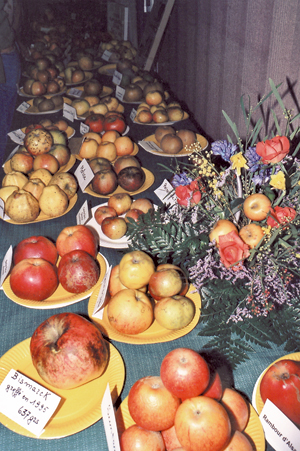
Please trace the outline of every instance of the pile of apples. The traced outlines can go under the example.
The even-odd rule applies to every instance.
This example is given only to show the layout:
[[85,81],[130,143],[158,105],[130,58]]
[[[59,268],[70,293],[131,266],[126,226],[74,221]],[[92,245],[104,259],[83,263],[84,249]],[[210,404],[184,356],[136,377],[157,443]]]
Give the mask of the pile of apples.
[[109,197],[107,205],[102,205],[97,208],[94,214],[95,221],[99,224],[104,235],[113,240],[117,240],[125,236],[127,229],[127,223],[131,217],[135,221],[139,220],[140,215],[146,213],[150,210],[153,210],[153,205],[151,201],[145,198],[141,198],[134,201],[128,193],[117,193]]
[[130,41],[126,40],[111,39],[109,42],[101,42],[99,52],[102,55],[106,51],[112,52],[110,57],[109,62],[116,62],[122,59],[126,59],[130,61],[133,61],[136,55],[137,51]]
[[194,350],[187,348],[177,348],[168,353],[162,361],[159,376],[147,376],[136,381],[129,391],[128,400],[128,409],[134,423],[123,432],[120,437],[121,451],[249,451],[253,451],[252,445],[244,432],[250,417],[250,406],[244,397],[239,392],[232,388],[223,389],[221,379],[217,371],[211,371],[208,364],[204,358]]
[[33,236],[20,241],[14,250],[13,257],[13,266],[10,275],[10,286],[13,293],[18,297],[25,300],[39,301],[43,301],[53,295],[60,284],[67,292],[76,294],[85,292],[94,286],[98,281],[100,274],[100,268],[96,258],[98,250],[98,241],[95,235],[88,227],[81,225],[77,225],[64,228],[59,234],[55,243],[43,236]]
[[5,204],[5,213],[13,220],[18,223],[27,223],[35,220],[41,212],[51,218],[65,213],[68,208],[70,199],[76,194],[78,187],[77,179],[71,174],[59,170],[69,162],[71,153],[67,145],[66,135],[59,129],[48,130],[40,124],[27,127],[23,145],[13,156],[10,161],[11,170],[3,177],[0,195]]
[[119,114],[124,119],[122,115],[124,112],[124,107],[115,96],[107,96],[100,98],[97,94],[89,95],[84,94],[79,98],[77,98],[72,101],[71,106],[75,108],[78,117],[87,116],[94,114],[100,114],[107,117],[109,113]]
[[188,325],[195,316],[195,303],[186,296],[189,286],[186,276],[180,268],[172,264],[161,264],[156,267],[152,257],[142,251],[137,250],[126,253],[121,259],[119,264],[113,267],[111,272],[108,289],[111,297],[107,305],[107,315],[110,326],[121,333],[135,335],[144,332],[150,327],[154,320],[161,326],[169,330],[178,330]]
[[185,148],[188,148],[197,142],[197,137],[195,132],[191,130],[185,129],[181,129],[177,131],[170,125],[161,125],[156,128],[154,137],[155,137],[156,142],[163,151],[168,154],[174,154],[178,153]]
[[59,70],[55,65],[51,63],[50,59],[46,57],[41,57],[36,59],[34,63],[30,69],[29,77],[24,83],[23,87],[24,93],[30,96],[42,96],[46,94],[56,94],[63,91],[65,87],[65,83],[63,79],[59,75]]

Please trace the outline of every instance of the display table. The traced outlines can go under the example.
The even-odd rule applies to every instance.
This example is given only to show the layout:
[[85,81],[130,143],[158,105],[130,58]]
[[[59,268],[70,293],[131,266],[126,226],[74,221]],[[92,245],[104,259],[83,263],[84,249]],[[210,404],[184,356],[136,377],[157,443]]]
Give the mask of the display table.
[[[178,347],[188,347],[200,352],[208,340],[201,336],[201,318],[199,324],[188,334],[171,342],[137,345],[123,343],[111,340],[123,358],[126,370],[125,385],[118,404],[127,396],[130,388],[136,380],[144,376],[153,375],[158,375],[161,362],[163,358],[169,351]],[[49,309],[34,309],[21,306],[8,299],[1,289],[0,294],[0,311],[1,317],[0,340],[0,355],[4,354],[14,346],[31,336],[38,325],[51,315],[65,311],[72,312],[87,316],[89,299],[85,299],[68,307]],[[18,450],[43,451],[77,450],[84,451],[104,451],[108,449],[102,419],[86,429],[66,437],[58,439],[46,440],[29,438],[14,432],[0,424],[0,449],[10,451]],[[1,220],[0,251],[1,262],[10,245],[15,246],[20,240],[33,235],[44,235],[55,241],[59,233],[64,227],[76,224],[76,214],[87,199],[91,207],[107,201],[83,193],[79,190],[77,203],[69,213],[59,218],[34,224],[22,225],[13,225]],[[232,370],[218,353],[218,348],[212,351],[209,356],[217,365],[224,381],[244,393],[250,401],[255,383],[263,370],[272,362],[286,353],[283,349],[274,347],[270,349],[255,347],[256,352],[252,354],[251,359]],[[159,164],[170,165],[170,158],[153,156],[139,147],[138,157],[144,167],[151,171],[155,177],[154,183],[149,190],[138,195],[133,198],[146,197],[150,199],[156,204],[161,203],[153,191],[162,184],[164,178],[170,178],[170,173],[162,168]],[[136,142],[154,133],[156,127],[133,124],[129,117],[133,105],[125,104],[125,113],[130,129],[128,135]],[[31,116],[16,112],[12,129],[15,130],[40,120],[41,116]],[[123,254],[121,250],[102,247],[100,242],[100,252],[108,261],[111,266],[118,264]],[[204,134],[202,130],[196,127],[190,119],[174,124],[175,129],[185,128],[193,129],[199,133]],[[70,125],[76,129],[75,137],[80,137],[78,120]],[[6,157],[16,145],[9,140]],[[62,112],[51,115],[51,120],[62,117]],[[102,81],[106,85],[111,82],[109,77],[103,77]],[[17,106],[24,101],[24,97],[19,97]],[[270,446],[266,445],[266,450],[272,450]],[[78,164],[76,163],[71,172],[75,170]],[[4,175],[1,168],[1,180]]]

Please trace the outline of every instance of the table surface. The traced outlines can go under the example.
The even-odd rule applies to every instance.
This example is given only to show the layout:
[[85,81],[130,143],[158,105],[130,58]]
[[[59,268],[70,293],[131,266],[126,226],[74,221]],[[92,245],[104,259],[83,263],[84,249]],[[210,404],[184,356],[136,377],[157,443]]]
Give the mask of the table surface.
[[[112,341],[124,359],[126,371],[125,384],[119,402],[127,396],[130,388],[136,380],[144,376],[153,375],[159,375],[160,364],[163,358],[170,350],[180,347],[188,347],[200,352],[208,339],[200,335],[201,325],[201,320],[197,327],[185,336],[171,342],[142,345],[134,345]],[[67,307],[50,309],[32,309],[21,306],[11,301],[0,289],[0,357],[11,348],[31,336],[38,325],[51,315],[65,311],[77,313],[86,316],[88,311],[88,298]],[[47,440],[28,438],[14,432],[0,424],[0,449],[8,451],[25,450],[61,451],[59,450],[104,451],[108,449],[102,419],[83,431],[70,436],[58,439]],[[15,225],[0,221],[0,259],[1,263],[10,245],[14,246],[21,240],[32,235],[44,235],[55,241],[60,231],[65,227],[76,224],[76,214],[86,199],[92,207],[108,200],[90,196],[79,191],[77,204],[69,213],[62,217],[48,221],[32,224]],[[252,355],[250,360],[242,364],[233,370],[227,365],[222,363],[220,369],[223,381],[229,386],[233,386],[245,394],[251,400],[254,386],[257,379],[265,368],[276,359],[286,354],[283,349],[275,347],[268,349],[255,347],[255,351]],[[166,179],[170,177],[170,173],[162,168],[159,163],[170,166],[174,159],[153,156],[140,147],[137,155],[143,166],[150,170],[155,176],[155,181],[149,190],[133,197],[147,197],[157,204],[161,203],[153,191]],[[128,135],[136,142],[154,133],[156,127],[135,124],[128,118],[134,105],[125,104],[125,114],[130,128]],[[41,120],[41,116],[31,116],[16,112],[14,118],[12,130],[16,130],[30,124]],[[122,256],[122,251],[114,249],[100,247],[100,253],[105,256],[111,266],[118,264]],[[177,129],[194,129],[197,133],[204,134],[200,127],[194,124],[191,118],[173,125]],[[8,139],[6,158],[17,145]],[[79,126],[79,120],[69,124],[76,129],[76,137],[80,137]],[[62,117],[62,112],[49,115],[51,121]],[[101,80],[106,85],[112,85],[110,77],[103,76]],[[24,97],[19,97],[17,106],[24,101]],[[270,446],[266,444],[266,450],[273,450]],[[1,167],[1,180],[4,174]]]

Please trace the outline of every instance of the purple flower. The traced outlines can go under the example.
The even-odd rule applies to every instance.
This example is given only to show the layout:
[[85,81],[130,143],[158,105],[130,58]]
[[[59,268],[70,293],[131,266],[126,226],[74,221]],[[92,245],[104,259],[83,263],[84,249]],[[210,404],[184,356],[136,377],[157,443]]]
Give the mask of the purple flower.
[[211,145],[211,149],[214,155],[220,155],[225,161],[229,162],[231,157],[236,153],[237,147],[237,146],[230,143],[226,140],[220,140],[213,142]]
[[267,184],[270,180],[271,175],[272,171],[272,168],[268,168],[264,170],[260,170],[257,174],[254,175],[252,180],[255,186],[256,185],[263,185]]
[[257,164],[261,158],[256,152],[256,147],[250,147],[246,150],[245,155],[246,160],[247,158],[247,164],[251,172],[255,172],[259,167],[259,165]]
[[177,174],[174,175],[171,181],[172,186],[175,188],[179,186],[185,186],[190,184],[193,180],[192,178],[188,177],[186,173],[184,171],[183,173]]

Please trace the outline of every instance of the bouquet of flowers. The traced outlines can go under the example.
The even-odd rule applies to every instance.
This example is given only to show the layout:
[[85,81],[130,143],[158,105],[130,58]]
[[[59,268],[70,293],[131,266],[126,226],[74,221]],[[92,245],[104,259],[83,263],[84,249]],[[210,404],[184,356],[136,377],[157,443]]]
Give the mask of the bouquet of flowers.
[[[200,293],[202,302],[199,334],[210,337],[206,347],[217,348],[230,360],[233,366],[249,358],[256,344],[268,348],[273,343],[283,345],[289,353],[300,349],[300,207],[299,203],[300,187],[300,161],[297,157],[300,146],[297,136],[300,128],[294,126],[300,114],[294,116],[285,108],[277,87],[270,79],[271,91],[253,108],[249,103],[246,107],[242,96],[241,104],[247,132],[244,141],[240,137],[235,123],[222,111],[235,137],[213,142],[209,150],[202,150],[199,144],[195,143],[188,163],[175,162],[170,180],[177,196],[177,204],[164,206],[152,213],[148,213],[137,223],[131,222],[128,229],[131,249],[141,249],[155,257],[159,263],[171,262],[182,267],[192,284]],[[270,136],[258,139],[264,122],[261,118],[253,125],[252,115],[270,95],[274,95],[283,112],[283,118],[280,122],[273,111],[274,129]],[[283,120],[285,129],[280,124]]]

